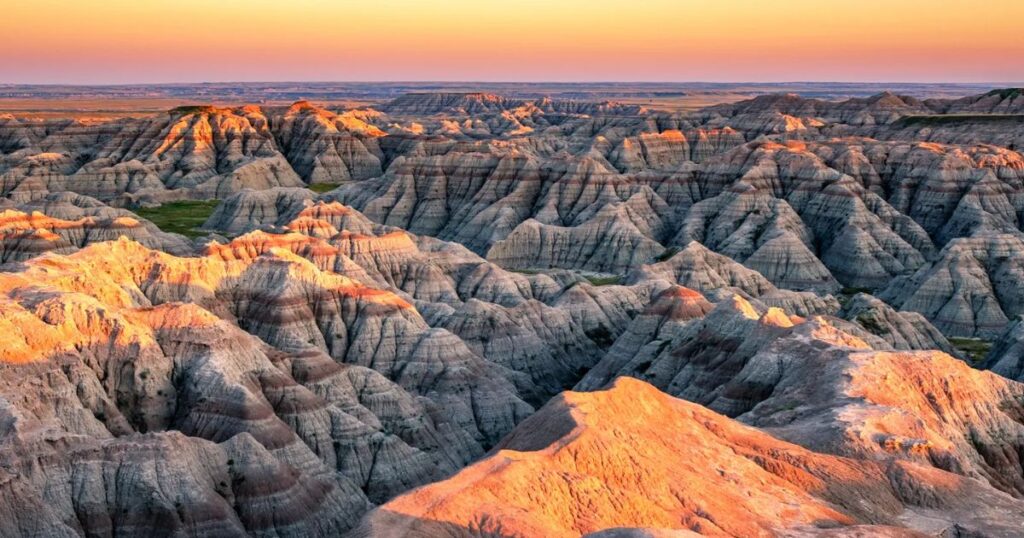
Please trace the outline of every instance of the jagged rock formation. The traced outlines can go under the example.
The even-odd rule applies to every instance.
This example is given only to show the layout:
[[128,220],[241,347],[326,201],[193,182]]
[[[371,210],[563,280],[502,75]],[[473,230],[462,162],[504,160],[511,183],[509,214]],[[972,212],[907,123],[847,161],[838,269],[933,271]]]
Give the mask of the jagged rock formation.
[[[662,534],[665,530],[676,529],[717,536],[840,535],[841,530],[865,535],[914,536],[912,530],[1007,536],[1017,531],[1016,513],[1023,503],[968,479],[906,462],[886,463],[824,455],[779,440],[696,405],[669,397],[644,383],[623,378],[605,392],[566,393],[555,399],[506,438],[494,453],[448,480],[408,493],[372,511],[354,536],[573,536],[622,527],[651,527],[653,536],[684,536],[688,534]],[[623,536],[610,531],[595,536]]]
[[19,201],[29,201],[49,192],[70,191],[120,203],[158,202],[176,198],[218,198],[245,188],[299,187],[303,184],[365,178],[380,174],[381,151],[374,141],[384,132],[352,116],[338,115],[300,103],[284,111],[264,110],[254,105],[235,108],[183,107],[152,118],[115,120],[107,122],[21,120],[8,116],[0,120],[0,193]]
[[[275,233],[252,232],[224,245],[210,245],[209,254],[230,259],[252,257],[275,248],[283,248],[314,263],[319,269],[345,275],[370,286],[391,290],[413,302],[432,326],[447,329],[460,337],[478,354],[519,374],[509,376],[528,401],[539,403],[572,384],[599,359],[601,348],[611,344],[608,340],[622,331],[630,316],[650,300],[651,294],[668,284],[659,282],[639,283],[628,288],[613,286],[621,295],[612,304],[607,294],[594,292],[596,299],[585,294],[595,288],[580,277],[567,273],[524,275],[503,270],[458,245],[411,234],[392,227],[375,224],[358,212],[336,202],[302,200],[285,211],[261,213],[279,215],[261,227]],[[218,214],[237,224],[235,209],[251,207],[245,199],[263,200],[264,193],[241,192],[210,220],[221,220]],[[253,215],[247,208],[241,213]],[[584,297],[572,298],[582,292]]]
[[1024,113],[1024,92],[1019,88],[1006,88],[1004,89],[996,89],[981,95],[970,96],[950,101],[942,100],[928,100],[927,104],[934,110],[949,114],[962,114],[966,113],[985,114],[1019,114]]
[[736,297],[718,303],[706,316],[695,320],[677,319],[653,311],[654,320],[638,317],[605,357],[577,386],[578,390],[596,390],[620,375],[638,377],[663,390],[811,449],[852,457],[893,458],[915,462],[986,481],[994,487],[1018,496],[1024,494],[1021,463],[1015,455],[1024,442],[1024,424],[1019,421],[1024,386],[971,368],[963,362],[937,351],[885,352],[886,343],[876,338],[862,339],[848,332],[848,326],[818,316],[807,320]]
[[[415,94],[372,109],[329,111],[301,101],[289,107],[183,107],[161,115],[101,122],[0,118],[0,410],[0,535],[123,535],[152,534],[301,536],[358,535],[770,535],[1016,535],[1024,509],[1024,384],[1018,343],[1024,186],[1019,90],[1005,90],[961,100],[922,100],[889,94],[839,103],[773,95],[692,113],[667,114],[611,103],[516,99],[486,94]],[[185,198],[224,200],[202,228],[214,234],[193,244],[113,206],[148,205]],[[946,336],[1000,337],[979,372],[957,358]],[[319,196],[307,184],[338,185]]]
[[272,129],[282,152],[296,172],[308,183],[336,183],[379,176],[382,172],[381,163],[384,157],[377,140],[384,132],[350,112],[339,115],[313,106],[306,102],[299,102],[288,108],[281,117],[272,119]]
[[1004,334],[997,339],[984,360],[982,367],[1005,377],[1019,381],[1024,381],[1024,324],[1021,318],[1016,318],[1007,328]]
[[10,209],[0,210],[0,264],[26,260],[46,252],[70,253],[89,244],[127,237],[143,245],[179,255],[189,254],[193,252],[192,244],[184,237],[163,232],[153,224],[126,210],[111,208],[94,199],[85,196],[68,193],[57,193],[34,202],[18,205],[9,203]]
[[386,112],[397,115],[429,116],[439,114],[458,116],[475,116],[508,113],[521,116],[536,114],[561,115],[634,115],[646,112],[640,107],[607,102],[601,103],[582,101],[553,100],[548,98],[531,101],[512,99],[495,94],[474,92],[468,93],[409,93],[395,99],[380,108]]
[[946,334],[954,336],[992,338],[999,336],[1010,319],[1024,313],[1024,301],[1019,284],[1024,268],[1024,242],[1019,235],[984,235],[976,237],[959,239],[950,242],[939,254],[937,259],[912,274],[897,279],[878,296],[901,310],[920,312]]
[[[841,285],[877,289],[899,276],[915,271],[937,252],[935,244],[983,231],[1005,232],[1018,229],[1024,161],[1016,152],[980,145],[966,147],[846,138],[807,142],[754,141],[694,164],[683,158],[690,148],[683,134],[669,130],[635,139],[626,137],[615,147],[604,134],[574,156],[554,155],[491,144],[449,149],[444,155],[406,156],[396,160],[384,176],[369,183],[340,189],[334,197],[363,211],[374,220],[464,244],[502,264],[520,268],[554,266],[611,273],[655,258],[661,247],[682,246],[694,239],[762,272],[781,287],[831,292]],[[597,244],[618,246],[602,253]]]
[[951,355],[959,355],[943,334],[917,312],[897,311],[882,301],[868,294],[858,293],[844,304],[837,316],[857,324],[870,333],[883,339],[896,350],[922,350],[937,349]]
[[574,227],[565,227],[547,224],[531,219],[520,224],[505,238],[493,244],[486,254],[487,259],[505,267],[524,269],[553,268],[581,269],[620,274],[665,252],[665,248],[649,237],[663,225],[657,217],[668,209],[648,192],[634,195],[624,202],[605,206],[585,224]]
[[243,190],[224,199],[204,224],[202,228],[232,235],[237,235],[260,227],[265,224],[270,225],[282,224],[290,221],[306,201],[316,199],[316,194],[311,190],[300,188],[276,188],[261,191]]
[[[378,502],[416,484],[443,476],[474,458],[532,411],[498,367],[477,357],[453,333],[429,327],[402,298],[317,270],[312,264],[278,248],[254,258],[174,258],[123,240],[88,247],[71,257],[42,256],[3,276],[3,326],[11,337],[2,351],[5,412],[11,423],[2,442],[26,448],[53,436],[66,437],[70,470],[79,465],[73,457],[87,440],[102,451],[113,450],[139,433],[178,430],[192,437],[220,444],[246,432],[257,450],[233,459],[252,468],[240,475],[278,485],[257,487],[242,506],[210,508],[199,502],[189,509],[214,510],[225,525],[251,532],[270,532],[318,534],[350,526],[369,500]],[[284,519],[239,513],[258,508],[260,495],[274,495],[275,487],[293,491],[302,510],[274,500],[274,508],[288,514]],[[78,508],[78,521],[88,533],[110,524],[87,516],[82,510],[109,512],[132,500],[104,495],[101,483],[93,508]],[[230,457],[205,461],[195,480],[230,483]],[[44,498],[42,476],[26,468],[9,487]],[[187,492],[174,483],[149,482],[138,485],[146,495],[169,499]],[[5,451],[14,466],[28,465],[29,448]],[[74,499],[68,497],[55,521],[75,521]],[[189,450],[238,452],[188,440]],[[205,519],[184,515],[178,522],[187,529]],[[153,442],[160,447],[166,434],[158,434]]]
[[689,243],[665,261],[641,266],[626,276],[626,283],[636,283],[653,280],[663,280],[703,292],[719,290],[728,291],[735,290],[751,297],[756,297],[768,304],[780,306],[803,315],[823,313],[834,313],[840,306],[832,296],[821,297],[811,292],[797,292],[778,289],[761,274],[740,264],[725,256],[714,253],[696,241]]

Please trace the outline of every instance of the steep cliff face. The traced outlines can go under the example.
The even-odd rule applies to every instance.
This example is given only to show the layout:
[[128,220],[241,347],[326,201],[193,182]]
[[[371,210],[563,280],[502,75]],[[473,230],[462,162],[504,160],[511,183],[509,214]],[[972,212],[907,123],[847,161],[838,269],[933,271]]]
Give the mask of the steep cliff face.
[[951,355],[959,355],[944,335],[922,315],[918,312],[898,311],[882,301],[868,294],[858,293],[845,303],[836,316],[855,323],[868,332],[884,340],[896,350],[921,350],[936,349]]
[[[207,253],[225,259],[251,258],[275,248],[283,248],[314,263],[319,269],[345,275],[370,286],[391,290],[412,302],[431,326],[449,330],[464,340],[474,352],[509,369],[508,376],[530,402],[541,402],[572,384],[597,361],[609,338],[621,332],[626,320],[650,300],[651,294],[667,283],[643,282],[627,287],[609,286],[621,290],[617,306],[603,304],[607,294],[597,294],[598,300],[576,301],[570,297],[593,286],[580,276],[558,270],[547,274],[523,274],[506,271],[456,244],[411,234],[397,228],[375,224],[360,213],[336,202],[302,202],[285,213],[293,217],[285,224],[283,216],[262,227],[275,233],[255,232],[245,234],[224,245],[209,245]],[[257,197],[258,193],[243,193],[239,197]],[[614,308],[611,317],[604,311]]]
[[338,183],[355,179],[360,180],[381,175],[383,155],[376,138],[384,136],[384,132],[351,113],[336,114],[313,106],[305,102],[300,102],[291,106],[280,116],[271,118],[271,128],[280,149],[296,172],[308,183]]

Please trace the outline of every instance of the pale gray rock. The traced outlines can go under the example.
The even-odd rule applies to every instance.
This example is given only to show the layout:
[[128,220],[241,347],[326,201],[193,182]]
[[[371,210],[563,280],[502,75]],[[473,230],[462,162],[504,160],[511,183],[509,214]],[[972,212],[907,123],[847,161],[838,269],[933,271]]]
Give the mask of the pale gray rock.
[[959,354],[941,332],[937,329],[920,314],[916,312],[897,311],[882,301],[868,294],[858,293],[847,301],[836,315],[859,325],[868,332],[883,339],[896,350],[927,350],[936,349],[955,356]]
[[953,336],[991,338],[1000,336],[1010,319],[1024,313],[1024,301],[1018,284],[1024,271],[1024,241],[1017,235],[1003,234],[956,239],[946,245],[935,260],[912,274],[896,279],[878,297],[902,310],[919,312],[945,334]]

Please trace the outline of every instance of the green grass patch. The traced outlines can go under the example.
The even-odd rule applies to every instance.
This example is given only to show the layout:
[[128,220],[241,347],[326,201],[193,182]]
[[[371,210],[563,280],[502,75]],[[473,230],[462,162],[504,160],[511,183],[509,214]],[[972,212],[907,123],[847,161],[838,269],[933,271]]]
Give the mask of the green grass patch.
[[543,270],[533,269],[526,269],[506,268],[505,270],[521,274],[528,275],[534,275],[543,274]]
[[657,262],[662,262],[666,261],[671,258],[679,252],[680,252],[680,247],[669,247],[661,254],[654,260]]
[[841,289],[836,297],[841,306],[845,307],[848,302],[856,295],[859,293],[872,293],[872,290],[868,288],[854,287],[845,287]]
[[197,230],[210,216],[219,203],[216,199],[206,201],[182,201],[170,202],[154,208],[140,208],[133,210],[137,215],[152,222],[163,231],[180,234],[190,238],[199,237],[206,234]]
[[964,353],[972,363],[976,363],[984,359],[993,346],[992,342],[976,338],[948,338],[949,342],[958,350]]
[[882,326],[874,316],[866,313],[857,315],[856,320],[864,329],[873,334],[878,335],[885,334],[889,332],[886,328]]
[[1005,88],[1001,89],[996,89],[989,92],[985,95],[994,96],[998,95],[1002,99],[1014,99],[1020,96],[1024,90],[1024,89],[1020,88]]
[[1024,114],[938,114],[934,115],[910,115],[902,117],[893,124],[897,127],[916,126],[921,126],[954,125],[964,123],[975,123],[979,122],[988,123],[1024,123]]
[[181,106],[171,109],[170,112],[173,115],[179,116],[191,114],[208,113],[215,111],[215,107],[207,105],[184,105],[186,106]]
[[592,285],[597,286],[615,285],[620,283],[622,281],[622,277],[618,275],[612,275],[608,276],[584,276]]
[[313,184],[307,185],[307,188],[317,193],[325,193],[338,188],[341,184],[317,183]]

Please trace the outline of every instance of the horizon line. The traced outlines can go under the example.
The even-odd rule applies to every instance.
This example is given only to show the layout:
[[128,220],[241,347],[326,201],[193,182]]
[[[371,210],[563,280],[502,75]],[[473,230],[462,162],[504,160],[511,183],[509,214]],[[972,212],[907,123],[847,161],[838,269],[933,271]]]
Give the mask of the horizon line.
[[909,81],[865,80],[853,81],[831,80],[796,80],[774,81],[755,80],[737,81],[703,80],[596,80],[592,81],[572,80],[499,80],[410,79],[406,80],[243,80],[164,82],[92,82],[88,83],[68,82],[0,82],[0,87],[35,86],[46,86],[59,87],[63,86],[98,87],[214,85],[281,84],[369,84],[385,85],[392,84],[456,84],[475,85],[498,84],[531,84],[535,85],[548,84],[573,85],[624,84],[658,84],[675,85],[698,84],[747,85],[759,84],[770,85],[800,84],[891,85],[913,85],[928,86],[945,85],[968,86],[1003,85],[1008,87],[1024,86],[1024,80],[990,81]]

